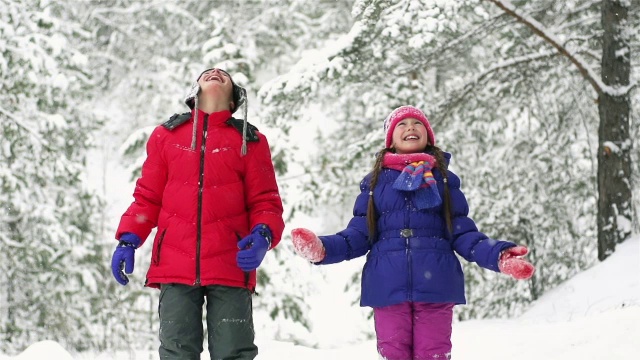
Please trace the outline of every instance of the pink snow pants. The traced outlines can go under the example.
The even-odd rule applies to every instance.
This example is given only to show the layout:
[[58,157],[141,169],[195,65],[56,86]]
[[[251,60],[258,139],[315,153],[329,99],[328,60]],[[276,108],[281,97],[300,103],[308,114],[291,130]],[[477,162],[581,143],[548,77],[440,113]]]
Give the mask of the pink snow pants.
[[374,320],[377,339],[377,350],[382,357],[387,360],[430,360],[434,359],[443,360],[450,359],[453,312],[454,303],[420,303],[407,302],[399,304],[374,309]]

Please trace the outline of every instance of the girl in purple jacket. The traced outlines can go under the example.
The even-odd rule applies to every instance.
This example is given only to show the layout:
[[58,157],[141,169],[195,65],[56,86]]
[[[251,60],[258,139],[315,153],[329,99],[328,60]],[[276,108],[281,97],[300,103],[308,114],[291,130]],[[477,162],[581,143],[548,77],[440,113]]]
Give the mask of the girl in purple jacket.
[[411,106],[403,106],[394,110],[384,121],[385,148],[379,152],[372,172],[363,179],[354,206],[353,217],[346,228],[334,235],[317,237],[311,230],[299,228],[292,230],[294,248],[299,255],[318,265],[331,264],[366,255],[367,259],[363,269],[360,305],[373,307],[378,352],[386,360],[450,359],[453,305],[466,303],[462,267],[455,253],[485,268],[510,275],[516,279],[529,279],[534,273],[533,265],[521,258],[529,249],[510,242],[494,240],[479,232],[473,220],[468,217],[469,210],[467,201],[460,188],[460,178],[447,168],[451,156],[437,147],[434,134],[423,111]]

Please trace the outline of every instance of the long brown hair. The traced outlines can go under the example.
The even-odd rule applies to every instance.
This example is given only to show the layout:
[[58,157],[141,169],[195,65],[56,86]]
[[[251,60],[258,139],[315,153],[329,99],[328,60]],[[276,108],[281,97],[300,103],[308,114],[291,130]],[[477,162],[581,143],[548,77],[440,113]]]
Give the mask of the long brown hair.
[[[373,195],[373,191],[376,186],[383,167],[383,160],[386,153],[395,152],[394,148],[385,148],[376,154],[376,160],[371,173],[372,174],[370,184],[369,198],[367,212],[367,219],[369,239],[372,244],[376,234],[377,222],[377,215],[375,209],[375,203]],[[440,171],[443,177],[444,187],[443,215],[445,219],[450,238],[452,233],[451,205],[450,194],[448,184],[447,164],[442,150],[436,146],[428,145],[424,151],[431,154],[436,158],[436,166]]]

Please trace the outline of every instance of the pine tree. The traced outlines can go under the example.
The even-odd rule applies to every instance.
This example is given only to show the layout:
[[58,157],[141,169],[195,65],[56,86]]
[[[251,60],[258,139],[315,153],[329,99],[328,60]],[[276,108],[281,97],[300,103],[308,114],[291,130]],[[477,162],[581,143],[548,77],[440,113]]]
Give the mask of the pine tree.
[[84,322],[93,312],[88,306],[69,307],[69,303],[86,304],[105,270],[101,262],[94,262],[97,223],[96,210],[100,200],[88,189],[85,179],[86,151],[91,145],[91,131],[100,124],[95,122],[89,109],[83,107],[84,91],[92,85],[86,66],[88,59],[74,45],[86,33],[72,20],[70,4],[50,2],[43,8],[40,1],[24,1],[2,0],[0,8],[0,47],[3,51],[0,60],[0,75],[2,87],[0,94],[0,116],[3,124],[0,157],[0,283],[4,289],[0,301],[0,351],[10,353],[19,351],[34,342],[45,338],[55,340],[73,349],[91,348],[93,338],[82,335],[91,332],[91,324]]
[[[513,284],[511,280],[472,266],[465,266],[470,305],[459,309],[459,318],[508,315],[520,312],[529,302],[596,261],[596,246],[591,240],[596,236],[597,196],[596,186],[598,113],[595,104],[597,94],[576,68],[552,46],[489,2],[467,1],[422,2],[416,1],[359,1],[354,5],[355,23],[337,50],[335,46],[318,49],[310,66],[301,61],[296,70],[282,76],[261,89],[266,118],[274,125],[293,127],[294,123],[283,124],[278,118],[284,109],[304,114],[304,107],[319,101],[324,107],[324,118],[339,130],[319,137],[320,153],[305,169],[308,181],[304,188],[306,195],[296,208],[310,213],[321,204],[343,203],[346,198],[354,199],[358,183],[373,163],[373,154],[382,148],[382,120],[396,105],[411,104],[423,108],[430,119],[440,146],[453,154],[451,169],[461,176],[471,210],[480,230],[495,238],[526,244],[533,250],[529,257],[539,269],[532,281]],[[522,12],[551,28],[560,30],[567,49],[596,63],[601,47],[599,2],[590,1],[552,2],[516,2]],[[632,21],[628,29],[637,32],[637,21]],[[639,49],[636,41],[630,44],[632,53]]]

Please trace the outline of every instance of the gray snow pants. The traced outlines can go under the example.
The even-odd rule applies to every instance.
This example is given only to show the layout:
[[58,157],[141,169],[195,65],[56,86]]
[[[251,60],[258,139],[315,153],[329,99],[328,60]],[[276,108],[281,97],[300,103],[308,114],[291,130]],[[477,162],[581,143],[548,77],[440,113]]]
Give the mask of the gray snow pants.
[[254,330],[252,312],[252,294],[248,289],[214,285],[205,287],[176,284],[162,284],[158,309],[160,322],[159,337],[160,341],[159,354],[161,360],[199,360],[203,349],[204,334],[202,316],[203,306],[206,298],[206,315],[209,350],[211,360],[252,360],[257,356],[258,350],[254,342]]

